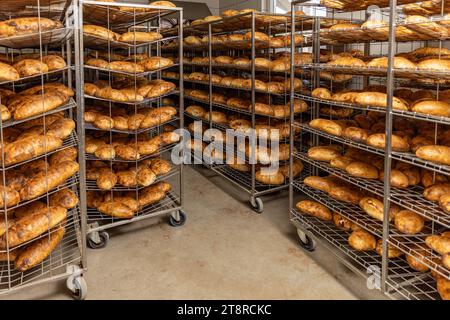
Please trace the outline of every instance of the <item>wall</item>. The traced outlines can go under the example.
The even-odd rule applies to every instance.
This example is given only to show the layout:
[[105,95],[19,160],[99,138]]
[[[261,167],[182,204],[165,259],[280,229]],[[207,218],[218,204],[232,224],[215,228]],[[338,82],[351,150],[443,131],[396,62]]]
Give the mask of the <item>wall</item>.
[[213,15],[219,15],[220,2],[222,1],[218,0],[182,0],[184,1],[200,3],[206,3],[208,6]]
[[220,12],[224,12],[223,11],[232,9],[236,10],[240,10],[249,8],[256,9],[260,11],[262,10],[262,2],[265,0],[255,0],[251,1],[237,0],[220,0]]

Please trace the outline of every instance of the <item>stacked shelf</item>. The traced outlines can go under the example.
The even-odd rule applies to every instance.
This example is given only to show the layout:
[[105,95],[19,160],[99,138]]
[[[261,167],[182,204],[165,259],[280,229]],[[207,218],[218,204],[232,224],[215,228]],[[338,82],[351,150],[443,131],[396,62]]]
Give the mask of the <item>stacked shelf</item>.
[[[272,71],[270,65],[276,57],[277,52],[290,50],[290,45],[282,42],[275,48],[268,39],[290,39],[288,15],[262,13],[258,12],[243,12],[237,15],[184,27],[185,38],[183,42],[185,56],[178,58],[184,63],[184,75],[186,107],[197,104],[208,114],[212,112],[220,113],[228,121],[216,122],[210,118],[193,114],[186,108],[187,127],[196,121],[201,122],[204,129],[216,129],[224,134],[234,128],[231,120],[239,119],[249,124],[247,134],[235,130],[234,135],[246,137],[246,144],[251,145],[248,132],[263,124],[273,128],[278,125],[288,125],[288,114],[280,117],[269,113],[263,114],[255,112],[254,106],[263,97],[268,98],[266,104],[268,108],[278,105],[289,105],[290,90],[286,85],[278,92],[257,88],[255,82],[260,80],[268,84],[275,80],[289,83],[290,79],[288,62],[282,71]],[[232,152],[245,160],[245,171],[239,171],[220,159],[212,162],[203,157],[202,163],[207,167],[233,184],[238,188],[245,191],[250,196],[250,203],[257,213],[263,211],[262,196],[288,188],[288,179],[272,184],[265,183],[255,178],[261,163],[252,163],[236,146],[232,150],[228,147],[218,146],[225,154]],[[247,81],[247,85],[235,85],[219,83],[218,80],[212,81],[212,76],[220,76],[224,78],[229,75]],[[245,66],[229,63],[218,63],[215,58],[220,56],[226,57],[229,61],[239,59],[249,59]],[[169,55],[178,48],[179,40],[162,46],[162,50]],[[246,106],[235,107],[227,102],[231,98],[239,98]],[[176,81],[181,76],[174,73],[167,72],[162,75],[167,80]],[[295,47],[305,46],[306,39],[296,39]],[[265,59],[266,67],[258,66],[254,58]],[[173,36],[177,28],[163,31],[165,35]],[[199,90],[201,94],[196,96],[190,94],[192,90]],[[221,45],[215,41],[220,38],[225,40]],[[202,62],[193,62],[200,57],[204,57]],[[280,142],[287,143],[289,139],[283,138]],[[286,165],[286,162],[280,161],[279,166]],[[195,73],[197,78],[188,76]],[[199,156],[197,151],[196,161]]]
[[[83,128],[86,133],[86,158],[87,174],[86,189],[88,201],[87,206],[87,242],[90,247],[96,249],[105,247],[109,239],[107,229],[162,215],[169,215],[171,226],[182,226],[186,220],[186,215],[183,211],[183,165],[174,158],[174,150],[183,137],[176,130],[183,127],[184,116],[183,79],[174,84],[162,80],[161,75],[166,69],[182,73],[183,64],[161,58],[161,46],[166,42],[182,38],[183,32],[181,27],[175,35],[164,37],[161,33],[161,19],[169,15],[183,21],[182,8],[118,3],[98,3],[94,1],[83,1],[79,11],[81,44],[80,52],[86,52],[83,58],[84,88],[82,94],[85,113]],[[177,50],[183,56],[183,45]],[[95,152],[103,147],[104,152]]]
[[[67,279],[67,286],[77,299],[84,299],[88,288],[82,276],[86,266],[84,235],[85,231],[85,202],[81,195],[84,185],[79,173],[84,162],[83,150],[76,127],[82,117],[75,100],[75,89],[77,61],[73,61],[72,50],[76,17],[67,9],[71,5],[76,5],[76,1],[58,0],[36,1],[30,7],[30,1],[7,1],[0,3],[0,20],[28,26],[25,31],[19,29],[13,34],[1,34],[0,39],[0,50],[2,69],[2,78],[0,84],[0,103],[2,107],[2,116],[0,122],[1,143],[4,147],[1,168],[2,190],[9,195],[2,202],[0,210],[1,230],[0,294],[5,294],[28,287],[57,280]],[[15,199],[9,199],[12,194]]]
[[[441,254],[428,245],[428,238],[432,235],[440,235],[450,228],[450,217],[444,207],[426,195],[429,187],[440,181],[446,183],[450,174],[450,168],[448,164],[423,158],[418,150],[423,146],[440,144],[447,145],[443,134],[450,124],[450,116],[431,112],[419,112],[412,109],[415,102],[413,95],[420,91],[429,95],[423,101],[446,101],[444,93],[447,87],[450,71],[444,67],[433,70],[418,67],[403,69],[393,65],[400,56],[419,66],[427,59],[435,58],[440,64],[441,55],[425,56],[413,60],[415,52],[426,46],[434,50],[447,50],[448,34],[432,34],[419,29],[433,25],[445,30],[447,18],[443,13],[424,22],[411,23],[411,18],[398,18],[396,14],[402,7],[388,11],[381,10],[382,18],[386,21],[382,27],[366,28],[364,22],[353,17],[365,15],[351,6],[344,6],[338,10],[329,9],[326,0],[325,5],[318,7],[337,19],[346,15],[342,29],[317,27],[313,30],[304,31],[313,37],[313,61],[296,65],[292,59],[292,71],[306,70],[312,85],[309,92],[293,93],[293,101],[302,100],[312,104],[310,114],[301,118],[291,117],[291,127],[301,129],[309,138],[295,141],[290,160],[299,159],[313,176],[338,178],[337,185],[362,194],[356,197],[369,197],[381,202],[382,220],[376,219],[366,212],[360,198],[355,203],[311,187],[310,182],[304,183],[305,176],[291,177],[290,198],[291,221],[298,229],[301,246],[308,250],[314,250],[316,240],[324,244],[347,266],[365,278],[370,277],[373,265],[378,269],[379,290],[391,298],[412,299],[449,299],[445,292],[437,290],[436,281],[450,282],[450,270],[441,264]],[[316,159],[309,151],[311,147],[334,145],[337,155],[360,156],[362,158],[342,158],[350,163],[364,163],[379,173],[383,172],[380,178],[360,176],[342,167],[347,165]],[[295,204],[305,196],[344,218],[356,229],[343,229],[332,221],[324,220],[302,211]],[[405,210],[425,223],[422,228],[409,234],[400,231],[396,221],[396,214],[389,210]],[[359,251],[348,238],[359,228],[379,241],[382,250]],[[394,149],[392,139],[386,139],[381,147],[370,143],[369,137],[374,134],[400,135],[407,132],[401,139],[407,139],[408,151]],[[407,186],[397,186],[390,177],[394,169],[396,174],[402,170],[413,170],[418,180],[414,181],[409,175]],[[363,103],[358,98],[370,91],[380,98],[377,105]],[[326,79],[322,76],[324,72],[334,75],[348,75],[349,83],[334,83],[332,75]],[[424,145],[410,146],[412,138],[421,134],[430,138]],[[310,120],[319,118],[325,120],[327,124],[337,124],[343,131],[335,131]],[[387,67],[369,67],[369,61],[386,56]],[[356,137],[349,134],[353,128],[366,133],[366,137]],[[413,38],[404,37],[399,33],[406,28],[415,34]],[[410,99],[396,97],[403,92],[412,92]],[[414,257],[423,263],[420,273],[414,263]],[[406,107],[392,109],[393,102],[403,103]],[[292,11],[303,4],[301,0],[293,3]],[[396,257],[387,256],[387,248],[397,253]],[[425,185],[424,175],[430,176],[431,181]],[[333,114],[330,110],[341,110],[343,115]],[[406,51],[410,42],[412,52],[401,52],[402,48]],[[318,16],[315,26],[321,26]],[[371,22],[382,19],[372,17]]]

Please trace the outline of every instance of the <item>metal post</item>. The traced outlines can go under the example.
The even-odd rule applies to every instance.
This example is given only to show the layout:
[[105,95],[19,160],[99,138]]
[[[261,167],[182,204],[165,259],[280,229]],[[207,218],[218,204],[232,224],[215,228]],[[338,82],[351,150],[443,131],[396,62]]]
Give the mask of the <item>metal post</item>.
[[295,5],[291,5],[291,49],[290,72],[290,84],[291,88],[290,93],[290,133],[289,137],[290,153],[289,179],[289,215],[291,215],[293,208],[294,197],[293,192],[293,183],[294,179],[293,174],[293,166],[294,162],[293,158],[294,146],[295,143],[294,138],[294,101],[295,97],[294,96],[295,91],[294,89],[295,67],[295,45],[294,41],[295,37]]
[[[179,104],[180,125],[180,129],[184,129],[184,66],[183,59],[184,55],[183,40],[183,10],[179,10],[179,26],[178,30],[179,42],[179,75],[180,73],[179,82],[179,91],[180,91],[179,95],[180,99]],[[183,206],[184,202],[184,160],[180,165],[180,206]],[[181,159],[184,159],[185,156],[184,151],[185,148],[181,148]],[[181,135],[181,143],[184,145],[183,135]]]
[[[255,41],[255,37],[256,19],[255,12],[251,12],[251,17],[251,71],[252,89],[251,93],[252,109],[252,126],[253,132],[255,129],[255,106],[256,102],[255,87],[255,75],[256,71],[255,60],[256,56]],[[251,194],[252,200],[255,196],[256,191],[255,188],[255,176],[256,172],[255,163],[257,161],[252,161],[251,169],[252,179],[251,183],[252,187]],[[256,152],[256,135],[250,142],[249,150],[251,150],[250,154],[252,159],[251,160],[257,159]]]
[[79,180],[80,196],[81,231],[82,257],[81,256],[83,269],[87,268],[86,248],[87,216],[86,195],[86,178],[85,174],[86,170],[85,151],[85,135],[84,112],[84,76],[83,71],[84,59],[83,55],[84,51],[83,40],[83,0],[78,3],[78,0],[75,0],[74,20],[75,26],[74,38],[75,52],[75,70],[76,86],[77,108],[77,125],[78,147],[78,159],[80,168],[79,172],[80,182]]
[[382,251],[381,289],[384,294],[388,288],[386,282],[388,275],[388,248],[390,199],[389,201],[390,189],[391,157],[392,149],[392,129],[393,117],[392,108],[394,84],[394,73],[395,37],[395,25],[397,0],[390,0],[389,31],[388,61],[387,78],[387,97],[386,120],[386,124],[385,135],[386,133],[384,168],[384,197],[383,228]]

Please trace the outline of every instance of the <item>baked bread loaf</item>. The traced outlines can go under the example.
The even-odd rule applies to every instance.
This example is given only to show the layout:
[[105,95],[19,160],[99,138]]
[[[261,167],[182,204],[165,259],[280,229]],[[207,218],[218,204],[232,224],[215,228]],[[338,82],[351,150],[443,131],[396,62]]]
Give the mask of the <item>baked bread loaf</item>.
[[349,245],[355,250],[358,251],[368,251],[375,250],[376,248],[376,240],[374,236],[368,232],[362,229],[354,231],[353,231],[348,240]]
[[444,211],[444,212],[449,213],[450,213],[450,194],[444,194],[446,195],[442,195],[439,199],[439,204]]
[[41,155],[47,152],[50,152],[62,146],[63,142],[62,140],[53,136],[49,135],[39,135],[35,136],[32,136],[19,140],[13,142],[9,144],[4,147],[4,157],[5,165],[10,165],[18,163],[23,161],[28,160]]
[[428,247],[432,249],[436,252],[442,255],[449,253],[450,253],[450,237],[448,237],[444,235],[433,235],[426,237],[425,242]]
[[423,218],[415,213],[409,210],[401,210],[400,212],[396,213],[394,223],[395,221],[395,227],[402,233],[410,235],[419,233],[423,230],[425,222]]
[[24,17],[22,18],[16,18],[0,22],[0,38],[5,38],[13,36],[18,36],[35,33],[39,32],[39,29],[41,32],[48,31],[54,29],[61,28],[62,24],[57,21],[42,17]]
[[411,253],[406,255],[406,260],[409,266],[414,270],[420,272],[427,272],[429,271],[429,267],[427,265],[427,261],[431,260],[431,255],[430,251],[424,244],[420,243],[421,244],[415,244],[412,246],[410,248]]
[[36,175],[30,179],[20,191],[21,200],[30,200],[36,198],[63,183],[69,178],[78,172],[79,166],[77,162],[73,161],[66,161],[48,169],[47,174],[44,172]]
[[342,128],[339,124],[332,120],[324,119],[313,119],[309,124],[312,128],[316,128],[317,129],[336,136],[341,136],[342,134]]
[[[396,169],[391,169],[390,180],[391,186],[395,188],[404,189],[406,189],[409,185],[409,180],[408,176],[401,171]],[[384,181],[384,169],[380,171],[379,179],[380,181]]]
[[441,163],[446,165],[450,165],[450,148],[449,146],[437,145],[432,145],[428,146],[423,146],[416,150],[416,156],[422,159],[434,162]]
[[17,80],[20,78],[20,74],[19,73],[14,67],[2,62],[0,62],[0,81],[12,81]]
[[362,192],[359,189],[352,186],[337,186],[330,189],[329,196],[337,200],[357,205],[364,196]]
[[[416,64],[412,62],[408,59],[403,57],[394,57],[394,68],[399,69],[414,69],[416,68]],[[384,68],[388,68],[388,58],[386,57],[382,57],[380,58],[375,58],[368,62],[367,65],[369,67]]]
[[450,103],[448,103],[443,101],[431,100],[422,100],[413,104],[411,108],[411,111],[420,113],[433,115],[446,117],[450,117]]
[[333,167],[334,167],[338,168],[342,170],[346,170],[347,166],[351,164],[351,163],[355,161],[356,160],[352,158],[347,156],[339,156],[335,158],[334,158],[330,161],[330,165]]
[[313,147],[308,150],[308,157],[314,160],[321,161],[329,162],[333,159],[341,155],[339,151],[335,148],[328,146],[316,146],[318,147]]
[[21,77],[27,77],[36,75],[44,73],[47,73],[49,70],[47,64],[35,59],[24,59],[11,66],[14,68],[18,71]]
[[[355,103],[365,106],[371,106],[383,108],[386,108],[387,104],[387,94],[379,92],[362,92],[355,95]],[[393,109],[407,111],[408,109],[407,103],[399,98],[393,97],[393,106],[392,104]]]
[[[403,152],[407,152],[411,149],[410,148],[408,141],[404,138],[398,135],[392,134],[392,150],[395,151]],[[383,133],[377,133],[370,135],[367,139],[367,144],[373,147],[380,149],[384,149],[385,147],[385,134]]]
[[329,221],[333,220],[332,219],[332,214],[330,210],[325,206],[315,201],[307,200],[302,200],[296,204],[296,208],[301,212],[308,215],[313,216],[322,220]]
[[[375,198],[371,197],[364,197],[359,201],[359,205],[368,215],[377,220],[382,221],[384,220],[384,207],[383,202]],[[391,221],[394,216],[394,212],[393,208],[390,208],[389,215],[389,221]]]
[[88,35],[104,39],[105,40],[113,41],[117,41],[119,37],[120,36],[116,33],[101,26],[95,25],[84,25],[83,28],[83,32]]
[[64,59],[61,57],[57,55],[46,55],[42,57],[42,62],[46,64],[48,66],[48,70],[51,71],[58,70],[62,69],[66,67],[66,63]]
[[367,139],[369,135],[369,131],[358,127],[348,127],[343,131],[342,136],[345,138],[358,142],[366,143]]
[[326,193],[329,193],[332,188],[337,185],[332,181],[332,180],[326,177],[314,176],[308,176],[310,177],[306,177],[303,181],[304,184],[314,189],[316,189],[322,191]]
[[46,232],[56,226],[67,218],[67,209],[59,206],[55,206],[53,207],[46,207],[29,213],[16,221],[9,229],[7,234],[5,233],[0,239],[0,248],[6,249],[7,245],[11,248],[19,245],[35,238]]
[[119,36],[118,41],[131,43],[152,42],[163,38],[164,37],[160,34],[156,32],[126,32]]
[[423,193],[424,198],[431,201],[436,202],[440,201],[439,200],[443,195],[450,194],[450,183],[437,183],[425,188],[425,189]]
[[173,65],[173,61],[167,58],[154,56],[156,57],[150,57],[140,62],[140,63],[144,68],[147,71],[152,71],[157,70],[168,67]]
[[261,183],[269,185],[279,185],[283,184],[285,180],[285,176],[278,170],[266,170],[269,172],[263,172],[262,170],[258,170],[255,174],[255,180]]
[[346,170],[350,175],[367,179],[378,179],[379,173],[377,168],[376,167],[365,162],[357,161],[355,161],[346,166]]
[[366,67],[366,63],[360,59],[351,57],[347,57],[345,56],[343,57],[339,57],[327,63],[327,65],[338,66],[361,67]]
[[78,203],[78,198],[74,192],[70,189],[68,187],[50,195],[49,200],[49,205],[52,206],[60,206],[67,209],[71,209],[75,207]]
[[44,260],[45,260],[61,241],[65,233],[65,227],[61,227],[55,230],[52,230],[48,237],[44,237],[33,242],[29,245],[19,252],[15,260],[15,268],[20,271],[24,272],[36,266]]
[[[403,252],[389,244],[388,245],[388,258],[391,259],[401,257],[403,254]],[[375,251],[381,256],[382,256],[382,239],[379,239],[377,242]]]
[[316,98],[328,100],[331,100],[332,96],[332,94],[328,89],[324,88],[316,88],[311,92],[311,96]]
[[444,59],[428,59],[421,61],[417,64],[417,68],[419,69],[440,71],[441,72],[450,70],[450,60]]

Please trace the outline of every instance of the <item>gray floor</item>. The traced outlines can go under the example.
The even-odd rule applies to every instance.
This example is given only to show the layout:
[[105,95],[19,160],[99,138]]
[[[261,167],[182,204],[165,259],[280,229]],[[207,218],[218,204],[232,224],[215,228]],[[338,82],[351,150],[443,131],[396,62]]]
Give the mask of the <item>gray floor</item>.
[[[314,253],[307,253],[298,247],[296,231],[288,222],[287,195],[283,193],[265,199],[265,212],[260,215],[253,212],[247,204],[248,198],[246,194],[234,189],[226,182],[200,167],[186,169],[186,211],[189,216],[186,226],[175,229],[168,226],[165,219],[153,219],[111,230],[111,239],[106,249],[88,250],[89,263],[86,278],[88,286],[88,299],[377,299],[384,298],[377,291],[368,291],[364,279],[355,275],[332,257],[326,249],[319,246]],[[62,281],[20,291],[4,298],[11,299],[71,299]]]

